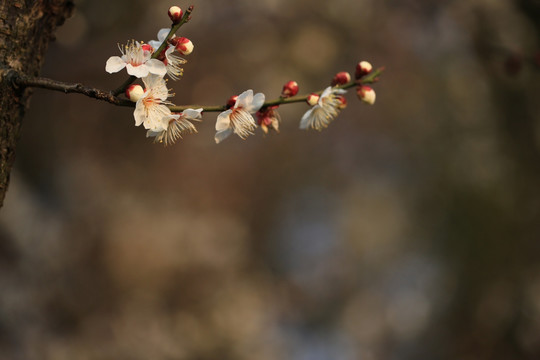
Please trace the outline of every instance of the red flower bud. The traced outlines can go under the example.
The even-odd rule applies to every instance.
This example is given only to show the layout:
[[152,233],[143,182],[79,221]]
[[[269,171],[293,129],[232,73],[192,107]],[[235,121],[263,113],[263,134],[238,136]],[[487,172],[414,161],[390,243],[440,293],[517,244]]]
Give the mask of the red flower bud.
[[317,104],[319,100],[320,96],[314,93],[311,94],[307,96],[306,102],[311,106],[313,106]]
[[375,103],[376,95],[376,94],[372,88],[368,86],[364,85],[361,85],[357,87],[357,94],[360,100],[368,104],[372,105]]
[[189,39],[184,37],[181,37],[176,40],[176,50],[183,54],[183,55],[187,55],[191,54],[194,48],[193,44]]
[[368,74],[372,71],[373,67],[372,66],[369,62],[365,61],[362,61],[358,63],[356,67],[355,78],[358,79]]
[[283,87],[283,88],[281,96],[285,98],[295,96],[298,92],[299,91],[299,87],[296,81],[288,81]]
[[125,92],[126,97],[133,102],[137,102],[144,94],[144,90],[143,89],[140,85],[134,84],[128,87]]
[[177,24],[181,21],[183,14],[183,13],[180,7],[176,6],[169,7],[168,14],[173,24]]
[[347,72],[338,72],[334,77],[331,83],[332,86],[341,85],[343,85],[351,81],[351,77],[349,73]]
[[227,102],[226,107],[227,109],[231,108],[235,105],[238,98],[238,95],[233,95],[235,96],[231,96]]
[[141,47],[143,50],[143,51],[147,51],[151,53],[153,53],[153,51],[154,51],[152,46],[148,44],[142,44]]

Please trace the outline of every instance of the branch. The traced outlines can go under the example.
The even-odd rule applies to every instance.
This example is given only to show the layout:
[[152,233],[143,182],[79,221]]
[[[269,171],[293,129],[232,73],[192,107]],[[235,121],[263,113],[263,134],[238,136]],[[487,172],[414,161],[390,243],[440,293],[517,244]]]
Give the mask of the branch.
[[[68,83],[40,77],[30,77],[13,70],[8,70],[6,77],[17,87],[34,87],[69,93],[78,93],[99,100],[105,101],[118,106],[135,107],[135,103],[128,100],[119,98],[111,92],[85,86],[79,83]],[[382,66],[360,79],[337,87],[345,89],[364,84],[371,84],[377,82],[384,69]],[[172,112],[180,112],[189,108],[194,109],[202,108],[204,112],[221,112],[227,109],[226,105],[212,105],[208,106],[192,105],[182,105],[178,106],[168,106]],[[302,95],[286,98],[280,97],[280,98],[268,101],[263,104],[262,108],[277,105],[301,102],[305,101],[309,95]],[[313,93],[320,95],[323,90]]]
[[95,99],[105,101],[118,106],[134,107],[136,105],[128,100],[119,98],[115,96],[110,92],[85,86],[79,83],[68,83],[40,77],[30,77],[13,70],[9,70],[6,76],[12,83],[16,87],[34,87],[69,93],[79,93]]
[[[336,87],[338,88],[345,89],[364,84],[371,84],[377,82],[379,77],[384,70],[384,66],[373,71],[361,79]],[[171,106],[169,107],[172,112],[180,112],[190,108],[195,109],[202,108],[204,112],[219,112],[224,111],[228,108],[225,105],[221,106],[211,106],[189,105],[184,105],[180,106]],[[301,102],[305,102],[310,94],[302,95],[286,98],[281,97],[277,99],[268,101],[263,104],[262,108],[277,105]],[[319,91],[313,93],[319,95],[325,90],[319,90]]]

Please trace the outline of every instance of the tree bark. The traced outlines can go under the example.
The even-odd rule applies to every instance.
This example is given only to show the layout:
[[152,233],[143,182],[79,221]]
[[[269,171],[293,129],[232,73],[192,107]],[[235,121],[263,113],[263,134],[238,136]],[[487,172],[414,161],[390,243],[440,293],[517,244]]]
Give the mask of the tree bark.
[[9,71],[13,70],[32,76],[37,76],[42,66],[45,53],[50,41],[54,39],[54,31],[59,26],[71,15],[74,5],[72,0],[0,0],[0,208],[3,204],[9,182],[10,174],[15,158],[16,145],[20,134],[23,117],[31,95],[31,88],[17,88],[10,79]]

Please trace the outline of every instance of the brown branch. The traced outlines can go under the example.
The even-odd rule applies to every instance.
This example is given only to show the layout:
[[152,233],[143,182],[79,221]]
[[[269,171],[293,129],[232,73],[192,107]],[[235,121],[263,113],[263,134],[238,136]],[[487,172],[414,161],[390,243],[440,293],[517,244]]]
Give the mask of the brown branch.
[[[65,93],[78,93],[99,100],[105,101],[118,106],[133,107],[136,104],[128,100],[119,98],[111,92],[85,86],[79,83],[68,83],[40,77],[30,77],[13,70],[7,70],[6,77],[17,87],[35,87],[64,92]],[[378,68],[369,74],[358,80],[354,80],[338,87],[342,89],[347,89],[358,85],[375,83],[384,70],[384,68]],[[221,112],[228,108],[224,105],[212,105],[208,106],[192,105],[186,105],[174,106],[168,106],[174,112],[179,112],[191,108],[202,108],[206,112]],[[281,97],[273,100],[267,101],[263,104],[263,108],[269,106],[293,103],[304,102],[309,95],[302,95],[286,98]],[[321,90],[313,93],[320,95],[323,90]]]
[[105,101],[118,106],[135,107],[134,103],[128,100],[119,98],[115,96],[110,92],[85,86],[79,83],[68,83],[40,77],[30,77],[13,70],[9,70],[6,76],[12,83],[15,87],[19,87],[23,88],[28,87],[34,87],[69,93],[78,93],[99,100]]

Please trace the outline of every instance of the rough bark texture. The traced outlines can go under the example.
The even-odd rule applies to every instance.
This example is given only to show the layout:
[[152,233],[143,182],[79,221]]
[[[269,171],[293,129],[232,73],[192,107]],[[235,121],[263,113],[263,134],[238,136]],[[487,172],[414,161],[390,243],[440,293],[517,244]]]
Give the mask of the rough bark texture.
[[10,68],[29,75],[38,76],[48,44],[52,40],[55,29],[69,17],[73,8],[73,0],[0,0],[0,207],[2,206],[9,181],[11,169],[14,162],[17,141],[20,133],[23,116],[31,94],[31,89],[15,89],[7,75]]

